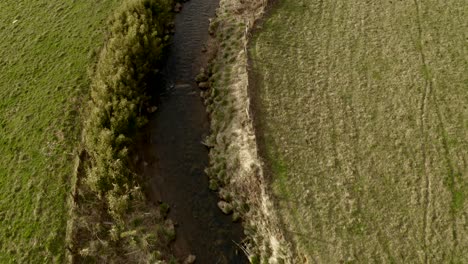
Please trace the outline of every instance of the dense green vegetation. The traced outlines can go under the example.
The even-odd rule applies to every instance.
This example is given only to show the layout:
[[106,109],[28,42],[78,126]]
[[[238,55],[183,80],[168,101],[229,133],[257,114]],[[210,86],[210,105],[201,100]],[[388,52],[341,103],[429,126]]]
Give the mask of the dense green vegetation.
[[466,1],[346,1],[296,1],[280,1],[260,29],[250,49],[257,83],[260,125],[268,167],[272,170],[272,185],[287,232],[297,246],[299,263],[468,263],[467,197],[468,193],[468,105],[466,32],[468,12]]
[[160,85],[154,83],[163,58],[163,50],[168,45],[169,35],[169,27],[172,21],[171,7],[173,2],[169,0],[126,0],[110,20],[108,25],[109,29],[105,45],[100,54],[91,83],[91,99],[89,103],[84,132],[85,150],[88,156],[83,162],[86,175],[86,185],[79,183],[77,217],[72,245],[72,251],[85,261],[128,262],[152,262],[164,256],[159,250],[174,236],[171,224],[164,220],[165,215],[147,203],[140,189],[140,182],[133,170],[132,153],[136,131],[146,123],[144,115],[148,105],[149,95],[154,94]]
[[[79,238],[81,247],[71,249],[74,253],[91,256],[101,249],[103,258],[115,256],[115,247],[96,245],[95,237],[86,238],[96,226],[95,219],[115,221],[111,228],[114,242],[143,250],[132,255],[133,259],[159,258],[154,246],[163,244],[174,235],[171,223],[163,220],[165,213],[156,208],[149,208],[138,186],[129,161],[132,139],[137,128],[146,121],[141,116],[149,94],[148,89],[161,58],[161,53],[168,40],[166,28],[172,17],[170,13],[171,1],[126,1],[109,22],[106,46],[96,53],[104,40],[103,29],[106,19],[120,2],[113,0],[82,2],[45,1],[8,1],[0,1],[0,145],[0,263],[64,263],[66,250],[67,202],[73,189],[69,180],[74,173],[73,160],[78,154],[83,120],[78,116],[83,110],[90,86],[92,93],[85,124],[86,152],[81,154],[82,164],[91,166],[87,182],[92,188],[88,189],[82,184],[73,200],[79,204],[73,213],[77,213],[74,232],[86,230]],[[94,66],[91,84],[87,71],[99,52],[99,63]],[[141,235],[141,230],[149,226],[155,229]],[[90,212],[91,217],[84,215],[83,211]],[[83,172],[80,165],[78,173]]]
[[75,1],[41,0],[34,1],[2,0],[0,4],[0,212],[0,263],[42,263],[63,262],[65,253],[65,234],[67,215],[66,201],[70,191],[69,179],[73,171],[74,146],[80,141],[79,134],[82,128],[76,114],[82,106],[82,96],[88,93],[89,83],[87,76],[87,67],[93,59],[94,50],[102,44],[102,27],[118,1],[113,0],[91,1]]
[[167,26],[171,22],[170,1],[159,1],[146,0],[144,1],[127,1],[109,23],[110,29],[107,42],[100,55],[92,81],[91,90],[90,112],[86,122],[85,131],[85,138],[86,148],[91,157],[92,165],[87,180],[93,190],[103,195],[109,194],[119,196],[129,191],[134,184],[129,161],[129,155],[133,138],[140,127],[147,121],[143,115],[149,98],[149,88],[155,89],[159,86],[148,87],[150,80],[155,78],[161,63],[163,49],[168,43]]

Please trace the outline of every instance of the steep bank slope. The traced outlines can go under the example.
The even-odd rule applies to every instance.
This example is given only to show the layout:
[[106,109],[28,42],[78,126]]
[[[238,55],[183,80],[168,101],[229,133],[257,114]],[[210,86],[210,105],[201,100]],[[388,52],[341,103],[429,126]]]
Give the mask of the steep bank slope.
[[247,45],[249,33],[256,20],[262,16],[266,5],[266,1],[260,1],[222,0],[215,19],[211,21],[210,30],[216,37],[213,45],[218,48],[210,67],[205,73],[210,77],[208,82],[211,89],[202,92],[211,120],[211,134],[204,142],[210,149],[210,165],[206,171],[210,178],[210,188],[218,190],[222,201],[218,204],[227,214],[233,209],[233,218],[243,217],[245,232],[250,240],[244,245],[244,249],[249,256],[252,263],[278,263],[291,261],[291,255],[276,218],[268,189],[268,182],[264,174],[261,161],[258,155],[258,150],[250,110],[249,88],[247,66]]

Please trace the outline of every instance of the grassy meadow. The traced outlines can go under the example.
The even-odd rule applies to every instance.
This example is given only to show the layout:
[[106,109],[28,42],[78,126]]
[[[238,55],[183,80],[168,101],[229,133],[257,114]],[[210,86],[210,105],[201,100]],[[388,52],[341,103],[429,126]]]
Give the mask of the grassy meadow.
[[468,263],[468,81],[467,52],[468,6],[461,0],[437,1],[432,0],[396,1],[349,1],[287,0],[279,1],[254,36],[250,49],[253,65],[252,73],[257,81],[253,91],[256,96],[259,123],[265,158],[272,177],[272,185],[280,214],[288,235],[296,245],[298,263]]
[[67,215],[68,210],[66,202],[70,192],[69,182],[73,168],[74,148],[80,141],[81,121],[77,115],[81,108],[84,96],[88,96],[89,82],[87,72],[89,64],[95,61],[94,55],[103,42],[102,26],[118,2],[114,0],[86,1],[24,1],[0,0],[0,257],[0,263],[40,263],[63,262],[65,255],[65,239]]

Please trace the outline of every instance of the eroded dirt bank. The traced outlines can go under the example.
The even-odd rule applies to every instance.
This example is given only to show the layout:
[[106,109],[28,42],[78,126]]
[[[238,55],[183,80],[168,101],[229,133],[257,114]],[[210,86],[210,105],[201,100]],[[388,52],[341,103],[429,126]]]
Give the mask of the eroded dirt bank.
[[194,254],[198,263],[247,263],[247,259],[237,245],[241,243],[243,232],[240,223],[233,223],[230,216],[224,215],[217,206],[218,197],[208,189],[208,176],[203,172],[208,163],[208,149],[200,143],[209,132],[209,123],[194,77],[205,62],[203,49],[208,37],[209,18],[214,16],[219,0],[192,0],[184,4],[182,11],[176,17],[176,31],[169,54],[167,66],[165,70],[168,92],[162,95],[156,112],[151,118],[140,147],[142,172],[149,180],[150,197],[155,203],[162,201],[170,206],[169,216],[176,224],[176,239],[173,245],[174,254],[182,261],[188,254]]
[[214,186],[218,185],[220,190],[220,198],[230,203],[236,213],[240,214],[244,220],[245,231],[249,238],[245,246],[252,263],[293,263],[290,246],[283,234],[271,197],[269,186],[258,149],[252,118],[253,113],[250,107],[247,49],[252,28],[257,20],[263,16],[268,1],[246,0],[221,0],[216,19],[213,21],[211,29],[215,32],[216,42],[220,47],[212,63],[211,89],[203,94],[211,117],[211,128],[213,133],[205,142],[213,147],[210,151],[210,166],[207,171]]

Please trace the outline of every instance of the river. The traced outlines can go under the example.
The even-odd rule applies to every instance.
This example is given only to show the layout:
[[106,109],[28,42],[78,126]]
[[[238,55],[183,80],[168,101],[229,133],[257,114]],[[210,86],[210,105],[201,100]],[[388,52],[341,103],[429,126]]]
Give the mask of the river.
[[145,128],[141,154],[144,161],[143,175],[149,180],[149,196],[154,202],[162,201],[170,205],[169,218],[176,222],[176,239],[172,245],[172,249],[177,258],[182,261],[188,254],[196,255],[196,263],[210,264],[221,263],[248,263],[247,259],[238,245],[244,236],[241,224],[232,222],[231,217],[223,214],[217,206],[218,199],[217,194],[208,189],[208,178],[203,169],[208,165],[208,150],[201,142],[209,133],[209,120],[194,79],[200,68],[206,66],[206,60],[203,48],[209,36],[208,32],[209,18],[214,16],[220,0],[191,0],[183,5],[182,11],[176,15],[175,25],[176,29],[168,56],[167,65],[164,72],[167,80],[168,92],[160,96],[158,110],[150,118],[149,125]]

